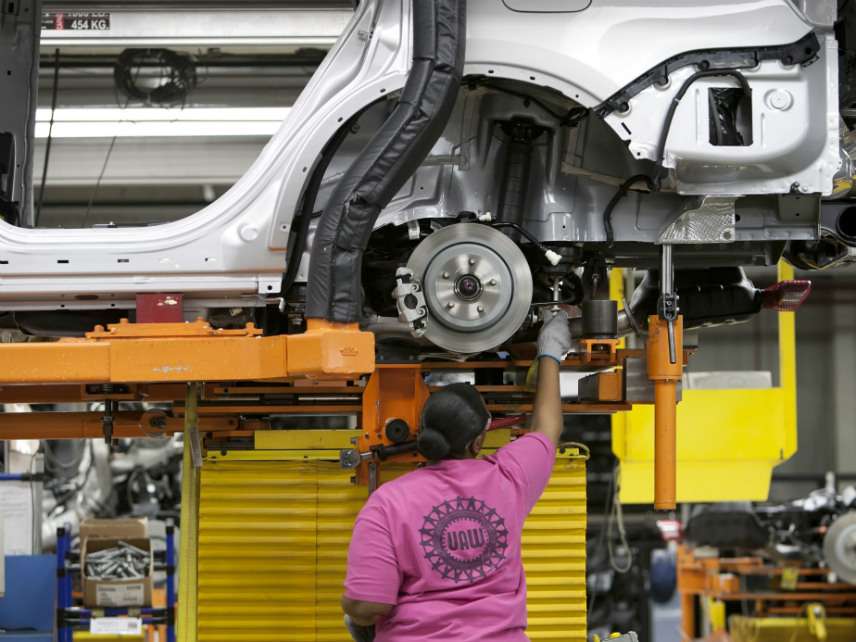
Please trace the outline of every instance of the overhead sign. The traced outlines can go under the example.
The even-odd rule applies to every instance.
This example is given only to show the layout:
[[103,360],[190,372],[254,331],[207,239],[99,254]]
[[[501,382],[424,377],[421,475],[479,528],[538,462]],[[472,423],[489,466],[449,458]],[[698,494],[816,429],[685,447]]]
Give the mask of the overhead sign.
[[42,13],[42,31],[109,31],[111,27],[111,12],[57,11],[50,11]]

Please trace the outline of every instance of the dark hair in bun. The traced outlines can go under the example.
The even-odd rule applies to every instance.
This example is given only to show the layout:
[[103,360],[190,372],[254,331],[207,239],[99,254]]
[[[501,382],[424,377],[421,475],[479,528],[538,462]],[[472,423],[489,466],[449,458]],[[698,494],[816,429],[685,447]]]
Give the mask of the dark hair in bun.
[[468,456],[468,445],[483,432],[490,415],[480,394],[472,385],[459,383],[449,385],[430,396],[423,409],[417,444],[419,453],[431,461],[436,461],[449,458],[460,458]]

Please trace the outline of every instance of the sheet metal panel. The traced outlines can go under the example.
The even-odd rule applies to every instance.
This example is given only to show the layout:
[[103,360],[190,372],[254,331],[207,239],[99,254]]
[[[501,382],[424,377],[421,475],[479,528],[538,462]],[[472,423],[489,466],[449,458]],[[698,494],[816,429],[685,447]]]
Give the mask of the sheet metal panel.
[[[343,628],[339,604],[352,525],[368,491],[350,484],[351,471],[343,471],[336,462],[310,459],[295,461],[284,451],[255,451],[253,459],[218,457],[207,460],[202,468],[198,509],[197,634],[198,642],[350,642]],[[586,510],[585,463],[581,459],[564,457],[558,461],[553,481],[527,523],[524,535],[524,557],[529,583],[530,639],[582,642],[586,638],[585,547]],[[387,470],[387,476],[400,474],[404,470]]]

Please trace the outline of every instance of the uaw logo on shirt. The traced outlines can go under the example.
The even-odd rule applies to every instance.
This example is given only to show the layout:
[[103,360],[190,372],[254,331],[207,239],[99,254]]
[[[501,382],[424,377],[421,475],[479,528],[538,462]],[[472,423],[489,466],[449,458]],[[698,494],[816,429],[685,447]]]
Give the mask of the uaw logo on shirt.
[[459,497],[453,500],[448,500],[433,508],[425,518],[420,532],[423,551],[432,568],[444,579],[470,583],[488,576],[497,570],[505,560],[505,553],[508,546],[508,532],[502,516],[480,499]]

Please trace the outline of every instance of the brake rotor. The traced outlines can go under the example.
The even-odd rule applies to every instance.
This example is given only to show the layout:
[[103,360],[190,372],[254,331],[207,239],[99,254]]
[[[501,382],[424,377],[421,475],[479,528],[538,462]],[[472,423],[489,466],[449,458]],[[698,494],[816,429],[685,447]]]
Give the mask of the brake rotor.
[[509,339],[523,324],[531,307],[533,288],[531,270],[521,249],[504,234],[486,225],[462,223],[451,225],[431,234],[415,249],[407,265],[421,281],[430,317],[424,337],[445,350],[467,354],[483,352],[497,347]]
[[835,520],[825,535],[823,547],[825,561],[841,580],[856,585],[856,512],[850,512]]

